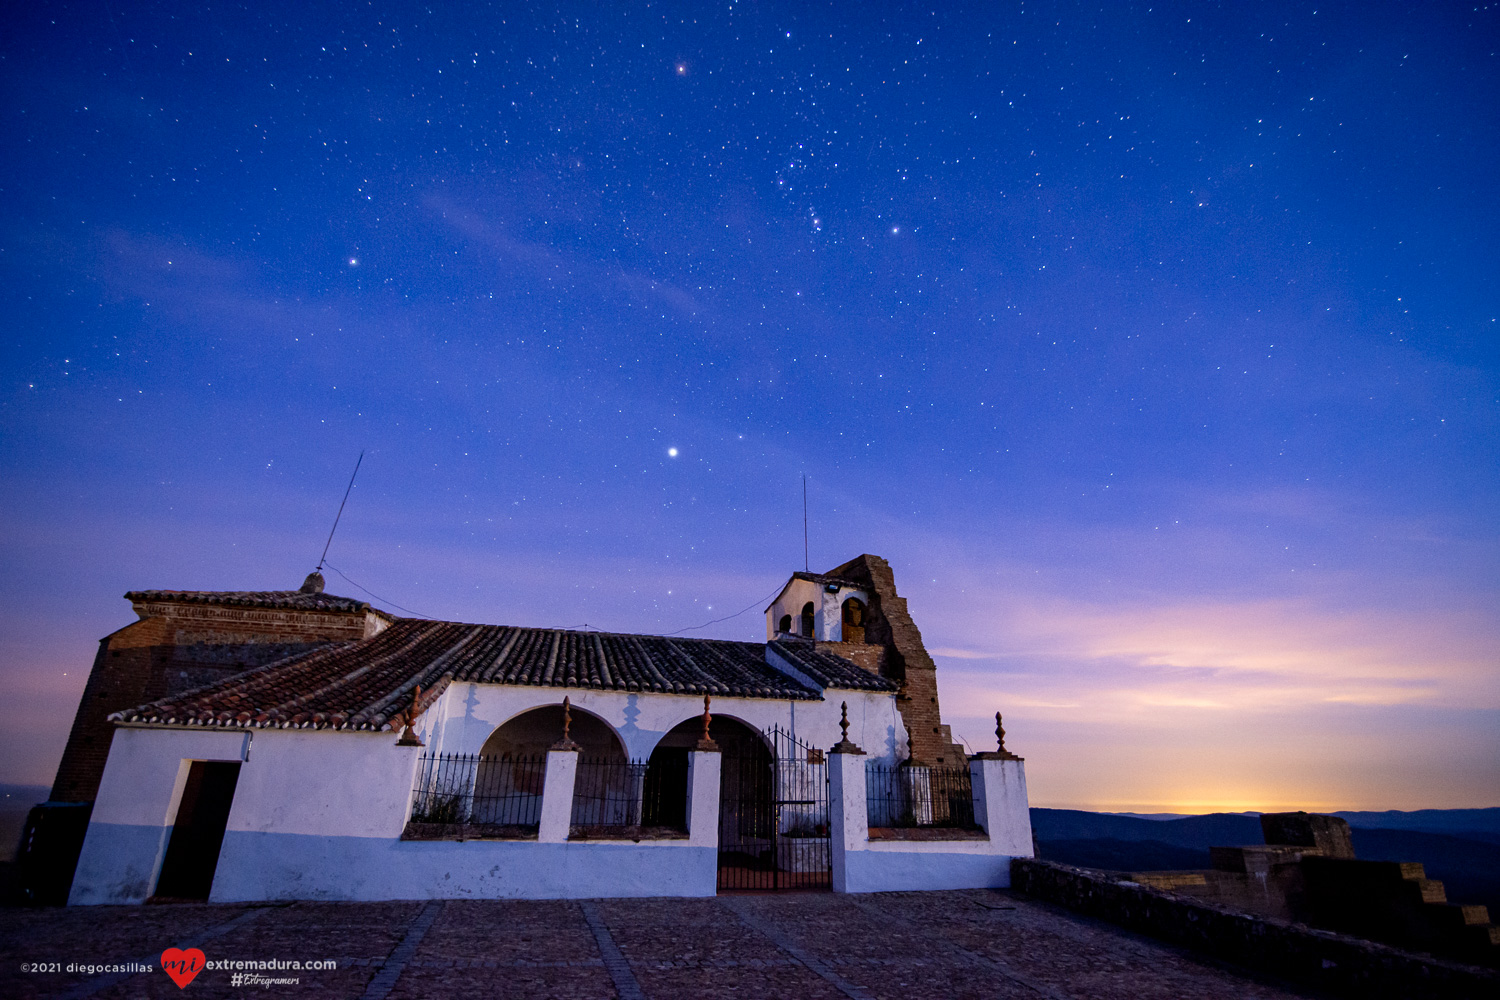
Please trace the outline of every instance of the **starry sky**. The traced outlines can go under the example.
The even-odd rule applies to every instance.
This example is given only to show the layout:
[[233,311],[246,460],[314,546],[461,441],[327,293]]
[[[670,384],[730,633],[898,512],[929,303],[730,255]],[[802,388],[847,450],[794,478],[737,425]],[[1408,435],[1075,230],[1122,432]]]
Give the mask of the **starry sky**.
[[763,639],[762,607],[803,560],[802,487],[807,476],[810,566],[826,570],[864,551],[886,556],[938,663],[945,722],[979,751],[1003,710],[1011,748],[1026,756],[1033,804],[1121,811],[1500,806],[1500,192],[1500,7],[1443,3],[856,3],[408,4],[38,3],[0,13],[0,520],[0,684],[7,692],[0,781],[50,783],[98,638],[132,621],[126,589],[294,589],[317,561],[357,456],[364,460],[328,557],[329,590],[404,613],[469,621]]

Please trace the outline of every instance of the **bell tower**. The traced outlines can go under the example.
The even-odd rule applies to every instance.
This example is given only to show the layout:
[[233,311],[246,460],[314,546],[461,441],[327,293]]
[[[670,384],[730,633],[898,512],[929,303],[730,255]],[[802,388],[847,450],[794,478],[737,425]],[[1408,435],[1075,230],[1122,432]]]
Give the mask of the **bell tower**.
[[965,749],[953,741],[950,728],[941,722],[934,662],[925,649],[920,632],[910,616],[905,599],[898,595],[889,563],[879,556],[864,554],[823,574],[796,571],[766,611],[768,641],[811,642],[821,651],[841,657],[902,686],[896,703],[909,734],[912,758],[920,763],[950,765],[966,761]]

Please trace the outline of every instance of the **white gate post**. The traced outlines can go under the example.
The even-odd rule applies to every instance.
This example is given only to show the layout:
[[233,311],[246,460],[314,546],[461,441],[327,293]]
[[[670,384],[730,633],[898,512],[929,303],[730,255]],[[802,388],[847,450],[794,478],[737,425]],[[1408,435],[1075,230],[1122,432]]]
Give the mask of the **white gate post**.
[[830,749],[828,757],[830,858],[832,886],[834,892],[849,892],[847,865],[849,852],[863,850],[868,840],[868,821],[864,751],[848,739],[847,705],[844,704],[842,722],[843,738]]
[[697,847],[718,847],[721,768],[722,754],[716,745],[713,749],[695,749],[689,752],[687,819],[691,845]]
[[574,789],[580,750],[576,747],[569,749],[552,748],[548,750],[543,789],[543,794],[538,834],[538,841],[542,843],[558,843],[567,841],[570,829]]
[[975,818],[984,828],[996,853],[1017,857],[1031,857],[1034,853],[1024,766],[1024,759],[1005,749],[1001,714],[996,712],[997,750],[976,754],[970,760],[970,768]]

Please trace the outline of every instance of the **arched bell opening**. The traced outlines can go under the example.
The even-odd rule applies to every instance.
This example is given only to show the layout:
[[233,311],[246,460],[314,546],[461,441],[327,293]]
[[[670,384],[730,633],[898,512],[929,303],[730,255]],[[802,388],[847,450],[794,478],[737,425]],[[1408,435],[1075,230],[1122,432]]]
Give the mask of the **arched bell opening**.
[[815,605],[811,602],[807,602],[804,606],[801,613],[801,635],[805,638],[813,639],[815,630]]
[[852,643],[865,643],[865,626],[867,610],[863,601],[855,597],[851,597],[842,603],[842,641]]

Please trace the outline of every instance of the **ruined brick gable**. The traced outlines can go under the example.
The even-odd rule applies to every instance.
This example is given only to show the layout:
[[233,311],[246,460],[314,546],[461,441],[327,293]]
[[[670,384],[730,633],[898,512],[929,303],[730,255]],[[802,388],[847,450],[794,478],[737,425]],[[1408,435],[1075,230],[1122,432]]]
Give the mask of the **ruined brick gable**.
[[870,615],[865,631],[865,643],[884,646],[886,651],[881,668],[882,674],[903,684],[902,694],[898,698],[898,709],[911,735],[913,760],[930,764],[956,764],[966,760],[965,748],[953,742],[950,727],[941,722],[935,663],[925,649],[920,632],[910,615],[906,601],[897,593],[892,569],[887,561],[879,556],[864,554],[830,571],[828,575],[857,581],[867,587],[871,597]]
[[78,707],[49,798],[57,802],[87,802],[95,799],[113,735],[112,713],[221,681],[250,669],[313,650],[334,642],[361,639],[390,619],[363,603],[336,597],[285,592],[189,592],[149,591],[128,594],[140,619],[102,639]]

